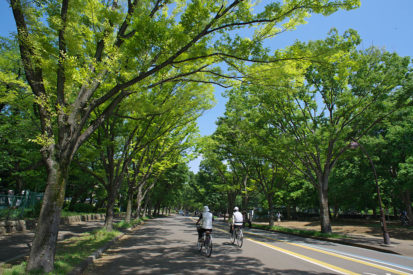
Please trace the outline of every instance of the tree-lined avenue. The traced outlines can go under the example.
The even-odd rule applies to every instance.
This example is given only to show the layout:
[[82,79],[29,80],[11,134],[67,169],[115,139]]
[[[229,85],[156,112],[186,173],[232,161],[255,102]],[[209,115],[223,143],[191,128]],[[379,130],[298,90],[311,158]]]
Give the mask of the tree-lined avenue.
[[213,233],[213,252],[209,259],[198,252],[195,245],[197,236],[193,217],[172,216],[171,217],[154,219],[147,222],[133,233],[119,242],[105,253],[102,258],[97,260],[94,267],[89,268],[87,274],[177,274],[191,274],[195,273],[210,274],[411,274],[413,270],[413,262],[411,258],[316,240],[253,229],[244,229],[244,244],[241,249],[230,243],[228,238],[227,225],[221,222],[215,222]]

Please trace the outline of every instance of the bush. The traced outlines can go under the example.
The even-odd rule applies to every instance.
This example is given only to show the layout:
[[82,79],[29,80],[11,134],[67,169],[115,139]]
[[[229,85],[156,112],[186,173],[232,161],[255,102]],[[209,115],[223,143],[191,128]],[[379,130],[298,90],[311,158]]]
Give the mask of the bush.
[[73,206],[73,211],[83,213],[90,213],[94,212],[94,208],[93,205],[86,203],[78,203]]
[[33,207],[33,208],[27,211],[27,217],[32,218],[37,218],[39,217],[42,205],[42,201],[37,201]]
[[97,211],[97,213],[106,213],[106,208],[98,208]]

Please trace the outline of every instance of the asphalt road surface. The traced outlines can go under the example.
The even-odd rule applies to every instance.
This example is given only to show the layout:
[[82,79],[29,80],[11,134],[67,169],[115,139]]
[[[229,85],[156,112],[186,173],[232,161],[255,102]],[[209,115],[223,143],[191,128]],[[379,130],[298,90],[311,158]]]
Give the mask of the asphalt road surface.
[[240,248],[230,243],[227,225],[218,222],[214,223],[212,256],[208,258],[198,252],[196,245],[197,236],[194,218],[178,216],[164,218],[160,218],[148,221],[140,228],[119,241],[116,245],[106,251],[102,258],[96,260],[94,265],[89,267],[85,274],[190,274],[198,273],[203,274],[371,274],[413,274],[413,258],[369,250],[360,248],[282,234],[250,229],[244,229],[244,245]]

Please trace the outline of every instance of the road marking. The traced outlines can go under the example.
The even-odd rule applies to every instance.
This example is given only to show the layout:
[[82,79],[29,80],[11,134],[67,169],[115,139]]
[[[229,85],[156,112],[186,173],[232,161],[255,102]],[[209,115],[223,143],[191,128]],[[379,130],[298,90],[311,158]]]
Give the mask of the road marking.
[[[406,273],[395,269],[380,265],[353,258],[352,258],[335,253],[315,248],[310,246],[293,243],[273,238],[255,233],[249,232],[244,231],[244,235],[247,234],[259,237],[263,237],[274,241],[282,242],[287,244],[314,251],[328,255],[340,258],[346,260],[369,266],[375,268],[386,271],[401,275],[409,275],[409,273]],[[227,233],[227,231],[220,228],[216,226],[215,228],[219,229],[219,230]],[[253,241],[260,242],[249,238],[248,239],[248,240]],[[305,256],[303,255],[303,257],[307,257]],[[316,261],[318,260],[312,259]],[[290,252],[293,253],[295,252]]]
[[291,245],[303,248],[321,253],[336,257],[355,262],[372,267],[390,272],[401,275],[409,275],[409,273],[407,273],[391,268],[364,261],[337,254],[337,253],[330,252],[300,244],[294,243],[272,238],[264,235],[260,235],[255,233],[249,232],[243,232],[254,236],[263,237],[268,239],[285,243]]
[[[265,246],[269,248],[283,253],[300,259],[322,267],[329,270],[342,274],[346,274],[355,275],[360,274],[332,265],[322,261],[317,260],[301,254],[297,253],[281,248],[262,242],[249,238],[243,238],[252,242]],[[228,231],[223,229],[216,226],[215,227],[216,229],[223,232],[228,233]],[[244,233],[246,233],[245,230]]]
[[[405,266],[392,263],[375,259],[373,258],[365,257],[358,255],[353,254],[335,250],[333,249],[322,248],[318,246],[310,245],[307,244],[307,246],[311,247],[315,247],[323,250],[333,252],[338,254],[345,255],[351,257],[362,259],[368,261],[379,263],[385,265],[392,266],[400,269],[407,270],[413,272],[413,269],[410,267]],[[395,255],[393,256],[397,256],[399,255]],[[408,258],[411,259],[411,257]],[[388,274],[390,273],[385,273]]]
[[348,274],[353,275],[360,274],[329,264],[325,262],[314,259],[301,254],[297,253],[284,249],[275,246],[262,242],[248,238],[249,241],[262,245],[277,251],[297,258],[311,263],[315,265],[317,265],[332,271],[342,274]]

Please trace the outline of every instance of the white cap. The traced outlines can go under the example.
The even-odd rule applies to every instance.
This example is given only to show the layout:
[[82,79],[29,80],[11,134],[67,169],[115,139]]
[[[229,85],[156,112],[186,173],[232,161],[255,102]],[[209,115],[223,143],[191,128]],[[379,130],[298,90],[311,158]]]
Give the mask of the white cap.
[[239,209],[236,205],[236,207],[234,207],[234,211],[239,211]]
[[209,212],[209,207],[208,206],[204,206],[204,212]]

